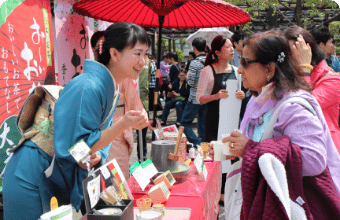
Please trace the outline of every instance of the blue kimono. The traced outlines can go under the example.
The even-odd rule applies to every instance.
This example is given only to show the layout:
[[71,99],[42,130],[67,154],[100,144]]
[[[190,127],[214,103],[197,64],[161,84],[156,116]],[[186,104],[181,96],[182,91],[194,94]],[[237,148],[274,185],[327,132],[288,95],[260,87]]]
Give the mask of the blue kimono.
[[[79,210],[83,194],[82,182],[88,175],[88,171],[81,168],[70,154],[68,150],[82,138],[90,148],[100,139],[101,131],[107,128],[111,123],[113,113],[118,102],[118,98],[114,99],[116,83],[109,70],[103,65],[94,61],[85,60],[84,67],[84,73],[78,76],[69,82],[63,90],[58,100],[55,105],[54,118],[54,133],[53,140],[55,151],[55,161],[30,140],[26,141],[13,155],[6,168],[3,184],[4,210],[4,215],[5,219],[37,219],[44,213],[50,210],[50,200],[52,196],[58,197],[59,205],[63,203],[68,204],[71,202],[74,207]],[[104,163],[107,158],[110,146],[108,146],[99,152]],[[54,165],[52,174],[47,178],[44,172],[49,167],[52,162]]]

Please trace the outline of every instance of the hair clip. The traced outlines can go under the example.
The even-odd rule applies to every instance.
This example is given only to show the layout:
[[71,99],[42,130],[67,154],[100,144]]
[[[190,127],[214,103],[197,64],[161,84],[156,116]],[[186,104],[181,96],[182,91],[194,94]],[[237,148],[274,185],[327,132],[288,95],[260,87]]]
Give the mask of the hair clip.
[[277,61],[280,63],[284,62],[285,55],[284,52],[281,52],[279,56],[278,54],[278,58]]
[[103,40],[100,40],[99,45],[99,53],[101,56],[102,52]]

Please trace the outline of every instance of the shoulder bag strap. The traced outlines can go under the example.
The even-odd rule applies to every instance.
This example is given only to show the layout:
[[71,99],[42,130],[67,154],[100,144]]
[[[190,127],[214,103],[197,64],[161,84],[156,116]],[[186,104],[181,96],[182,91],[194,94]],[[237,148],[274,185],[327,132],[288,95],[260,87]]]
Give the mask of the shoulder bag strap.
[[276,122],[280,111],[283,106],[288,103],[297,103],[301,105],[311,112],[314,116],[318,117],[317,114],[312,106],[306,99],[299,96],[294,96],[287,99],[283,102],[280,105],[272,115],[272,116],[266,129],[262,137],[261,141],[266,140],[264,139],[272,138],[273,136],[273,129],[274,125]]

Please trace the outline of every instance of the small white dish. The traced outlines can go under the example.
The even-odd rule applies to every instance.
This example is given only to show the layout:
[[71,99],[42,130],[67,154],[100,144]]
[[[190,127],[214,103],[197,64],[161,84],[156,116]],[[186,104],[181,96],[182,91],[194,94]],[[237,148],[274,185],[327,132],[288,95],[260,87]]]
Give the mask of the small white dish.
[[102,215],[118,215],[123,212],[122,211],[122,210],[118,208],[104,208],[99,210],[98,211],[102,213],[104,214]]
[[162,213],[161,213],[157,211],[148,210],[144,211],[137,213],[136,218],[137,216],[137,220],[162,220],[163,218],[163,217]]

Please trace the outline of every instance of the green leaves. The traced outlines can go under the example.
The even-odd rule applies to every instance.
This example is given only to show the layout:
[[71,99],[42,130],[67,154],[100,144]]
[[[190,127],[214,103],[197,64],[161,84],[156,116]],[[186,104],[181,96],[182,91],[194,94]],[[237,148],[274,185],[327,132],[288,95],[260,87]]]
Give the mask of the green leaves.
[[[276,22],[282,25],[282,21],[286,25],[293,23],[301,26],[305,28],[309,25],[313,23],[321,24],[321,21],[327,20],[336,15],[340,13],[339,6],[332,0],[265,0],[223,0],[241,8],[248,12],[251,15],[252,21],[242,26],[243,30],[249,30],[245,32],[250,32],[249,29],[257,33],[256,27],[259,25],[265,25],[262,23],[271,23],[267,20],[269,16],[268,12],[273,13],[271,19],[275,19],[275,14],[279,15]],[[266,30],[268,30],[267,24],[266,26]],[[289,19],[289,22],[286,20]],[[272,8],[272,10],[268,9]]]

